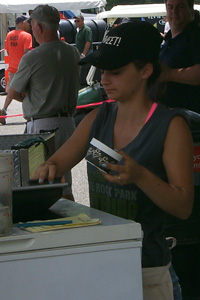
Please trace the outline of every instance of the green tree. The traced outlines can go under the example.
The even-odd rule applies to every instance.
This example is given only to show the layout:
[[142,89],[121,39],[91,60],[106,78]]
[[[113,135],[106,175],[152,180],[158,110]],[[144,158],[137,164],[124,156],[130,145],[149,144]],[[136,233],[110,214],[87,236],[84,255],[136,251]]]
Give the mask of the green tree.
[[134,1],[128,0],[107,0],[106,10],[110,10],[113,6],[119,5],[123,5],[134,4]]

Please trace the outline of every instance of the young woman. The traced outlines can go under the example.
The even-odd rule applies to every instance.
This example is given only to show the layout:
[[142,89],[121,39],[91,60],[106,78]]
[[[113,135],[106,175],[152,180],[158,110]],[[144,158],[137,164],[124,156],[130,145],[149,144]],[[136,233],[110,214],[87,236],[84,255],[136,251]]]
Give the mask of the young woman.
[[97,51],[83,59],[81,63],[88,62],[98,67],[102,70],[101,82],[110,99],[117,100],[111,103],[105,103],[98,109],[93,111],[84,118],[71,138],[44,164],[39,167],[33,177],[41,182],[48,176],[49,183],[53,181],[55,176],[60,176],[77,164],[86,155],[90,141],[94,137],[119,152],[123,156],[123,160],[115,165],[107,163],[102,165],[110,170],[109,174],[103,173],[88,163],[88,175],[91,206],[122,217],[134,220],[141,223],[144,234],[142,252],[143,284],[144,300],[173,300],[172,284],[169,270],[171,258],[169,249],[163,231],[163,225],[165,214],[167,213],[182,219],[188,218],[191,212],[193,203],[193,175],[192,164],[193,150],[192,139],[186,121],[174,110],[170,110],[157,103],[152,103],[148,95],[149,86],[156,80],[159,75],[158,55],[161,41],[159,31],[146,22],[134,22],[118,26],[110,31]]

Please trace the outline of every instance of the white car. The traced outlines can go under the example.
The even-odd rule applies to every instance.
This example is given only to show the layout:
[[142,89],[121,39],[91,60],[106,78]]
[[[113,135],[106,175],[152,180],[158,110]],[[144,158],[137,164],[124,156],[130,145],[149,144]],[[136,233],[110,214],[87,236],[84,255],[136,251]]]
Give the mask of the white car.
[[5,90],[5,71],[4,73],[5,69],[5,65],[4,61],[0,61],[0,92],[4,92]]

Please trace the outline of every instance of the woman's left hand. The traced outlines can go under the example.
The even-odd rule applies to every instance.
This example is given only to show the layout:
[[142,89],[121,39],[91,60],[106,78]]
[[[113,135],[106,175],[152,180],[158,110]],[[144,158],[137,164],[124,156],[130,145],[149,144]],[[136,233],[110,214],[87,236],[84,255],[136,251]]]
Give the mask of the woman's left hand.
[[104,178],[113,183],[118,183],[116,184],[122,185],[134,183],[136,178],[138,178],[138,176],[141,176],[143,167],[140,165],[128,155],[123,151],[121,149],[118,153],[122,155],[123,156],[124,164],[122,165],[113,164],[109,163],[106,164],[106,169],[108,169],[117,173],[116,175],[113,175],[101,172],[103,173],[101,174],[105,177]]

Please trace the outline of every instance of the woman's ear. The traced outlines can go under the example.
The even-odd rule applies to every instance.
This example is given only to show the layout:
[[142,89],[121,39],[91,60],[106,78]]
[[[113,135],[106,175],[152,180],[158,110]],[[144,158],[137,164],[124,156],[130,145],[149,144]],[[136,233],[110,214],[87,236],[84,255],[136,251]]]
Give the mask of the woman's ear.
[[147,79],[152,75],[153,71],[153,65],[151,63],[147,63],[142,70],[142,78]]

